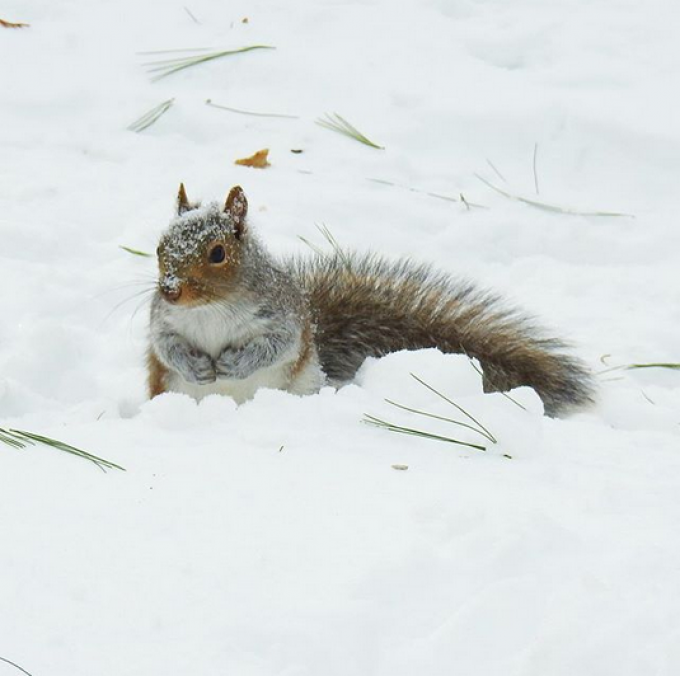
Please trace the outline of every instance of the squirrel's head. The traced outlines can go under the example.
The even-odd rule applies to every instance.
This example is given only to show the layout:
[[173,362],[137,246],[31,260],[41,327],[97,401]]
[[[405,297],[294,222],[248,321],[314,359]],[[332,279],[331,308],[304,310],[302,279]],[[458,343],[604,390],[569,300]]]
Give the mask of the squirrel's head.
[[177,215],[171,222],[161,238],[157,250],[159,271],[158,288],[163,299],[172,304],[191,306],[200,305],[226,297],[234,286],[246,242],[246,219],[248,204],[242,189],[238,186],[231,188],[224,205],[214,202],[203,206],[189,203],[184,185],[180,184],[177,202]]

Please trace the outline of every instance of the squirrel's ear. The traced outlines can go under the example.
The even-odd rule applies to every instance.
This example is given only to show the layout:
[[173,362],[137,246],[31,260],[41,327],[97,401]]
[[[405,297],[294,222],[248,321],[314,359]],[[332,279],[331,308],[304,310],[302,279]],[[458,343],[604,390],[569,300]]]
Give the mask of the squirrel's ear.
[[184,185],[183,183],[180,183],[177,200],[177,212],[179,216],[192,208],[188,200]]
[[247,216],[248,204],[245,194],[240,186],[235,186],[230,191],[227,197],[224,209],[232,218],[237,239],[240,239],[245,231],[246,225],[245,221]]

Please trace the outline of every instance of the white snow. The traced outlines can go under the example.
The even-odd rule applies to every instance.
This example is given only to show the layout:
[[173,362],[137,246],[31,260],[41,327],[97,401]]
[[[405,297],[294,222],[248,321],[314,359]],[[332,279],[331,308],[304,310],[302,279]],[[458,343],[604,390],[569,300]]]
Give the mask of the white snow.
[[[463,357],[429,351],[396,354],[364,365],[355,384],[303,398],[266,390],[241,407],[217,395],[198,403],[176,394],[145,401],[146,297],[135,295],[154,284],[155,261],[130,255],[118,245],[154,252],[182,180],[191,199],[223,200],[232,184],[242,185],[250,203],[250,222],[275,254],[306,251],[298,236],[324,244],[314,224],[323,222],[343,245],[427,262],[497,290],[573,343],[595,370],[634,362],[680,362],[678,183],[680,156],[678,5],[670,0],[484,0],[232,2],[194,0],[184,3],[10,1],[0,8],[0,18],[31,23],[23,30],[0,29],[0,425],[49,434],[127,467],[109,473],[48,447],[0,448],[0,655],[37,676],[175,676],[221,674],[244,676],[574,676],[671,676],[680,672],[680,372],[657,369],[603,373],[599,406],[566,420],[547,420],[533,391],[515,391],[527,412],[500,395],[482,395],[478,376]],[[444,416],[456,411],[409,377],[413,371],[473,413],[500,441],[483,451],[389,433],[360,423],[365,414],[479,443],[481,436],[393,408],[384,398]],[[254,44],[277,47],[213,61],[152,83],[141,64],[165,55],[139,55],[142,51],[196,47],[231,49]],[[588,217],[544,211],[504,198],[476,178],[476,173],[507,192],[580,212],[616,211],[635,218]],[[374,150],[315,125],[314,119],[336,111],[386,150]],[[174,96],[174,106],[139,135],[125,128],[146,111]],[[207,98],[232,108],[300,116],[296,119],[243,116],[204,105]],[[273,166],[261,171],[233,165],[263,147]],[[437,199],[426,192],[460,197],[485,209]],[[0,660],[0,676],[21,673]]]

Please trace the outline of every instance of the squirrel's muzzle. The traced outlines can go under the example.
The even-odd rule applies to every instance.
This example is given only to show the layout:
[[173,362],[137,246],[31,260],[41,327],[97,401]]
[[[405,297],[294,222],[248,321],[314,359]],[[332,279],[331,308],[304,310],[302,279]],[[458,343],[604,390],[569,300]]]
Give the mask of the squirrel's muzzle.
[[175,284],[169,284],[161,282],[159,285],[159,290],[161,294],[166,301],[174,303],[174,302],[178,301],[181,295],[182,291],[180,286]]

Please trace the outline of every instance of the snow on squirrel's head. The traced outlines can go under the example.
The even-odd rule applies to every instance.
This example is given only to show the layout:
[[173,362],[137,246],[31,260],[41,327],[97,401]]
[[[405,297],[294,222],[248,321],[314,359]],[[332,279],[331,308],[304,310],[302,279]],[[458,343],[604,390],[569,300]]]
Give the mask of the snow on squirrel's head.
[[164,300],[175,305],[195,306],[211,302],[228,294],[235,281],[246,240],[246,220],[248,204],[243,190],[238,186],[231,188],[224,205],[214,202],[204,205],[190,203],[183,184],[180,184],[177,201],[177,214],[161,237],[157,250],[159,271],[158,290]]

